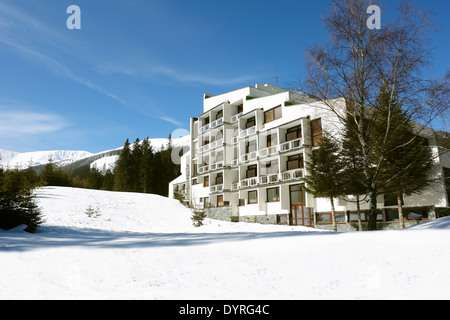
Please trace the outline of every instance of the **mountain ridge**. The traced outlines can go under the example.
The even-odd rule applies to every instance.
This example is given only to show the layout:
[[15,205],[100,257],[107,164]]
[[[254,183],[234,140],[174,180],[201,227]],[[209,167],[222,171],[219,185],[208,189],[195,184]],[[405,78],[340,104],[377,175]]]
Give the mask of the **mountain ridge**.
[[[116,148],[95,153],[79,150],[57,150],[41,151],[25,152],[21,153],[9,150],[0,149],[0,167],[11,169],[24,169],[30,166],[38,170],[38,171],[51,161],[58,167],[67,167],[71,169],[77,168],[86,165],[93,167],[93,162],[98,169],[102,169],[104,163],[107,169],[113,169],[114,164],[121,152],[123,146]],[[169,138],[149,138],[154,151],[159,151],[162,146],[166,146],[169,142]],[[189,144],[189,135],[172,139],[172,144],[174,147],[185,146]],[[129,144],[133,147],[134,143]]]

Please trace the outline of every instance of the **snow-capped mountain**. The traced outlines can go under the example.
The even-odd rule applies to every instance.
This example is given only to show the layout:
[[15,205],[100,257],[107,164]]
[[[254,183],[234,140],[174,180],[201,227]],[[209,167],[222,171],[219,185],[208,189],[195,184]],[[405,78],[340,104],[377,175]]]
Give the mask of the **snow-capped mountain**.
[[69,162],[74,161],[88,157],[93,155],[92,153],[85,151],[61,150],[45,151],[41,151],[18,153],[17,152],[0,149],[0,165],[6,168],[14,168],[23,169],[29,166],[37,166],[47,164],[51,159],[54,163]]
[[[70,165],[80,163],[80,165],[90,164],[91,167],[95,167],[101,170],[102,168],[113,169],[114,165],[123,146],[112,150],[103,151],[95,154],[85,151],[64,150],[42,151],[28,152],[20,153],[12,151],[0,149],[0,167],[15,169],[13,168],[24,169],[30,166],[42,166],[48,163],[51,159],[55,165],[62,166]],[[159,151],[162,146],[167,146],[168,142],[168,138],[151,138],[149,139],[154,151]],[[189,145],[189,135],[177,138],[171,140],[174,147],[185,146]],[[133,142],[130,147],[133,148]]]

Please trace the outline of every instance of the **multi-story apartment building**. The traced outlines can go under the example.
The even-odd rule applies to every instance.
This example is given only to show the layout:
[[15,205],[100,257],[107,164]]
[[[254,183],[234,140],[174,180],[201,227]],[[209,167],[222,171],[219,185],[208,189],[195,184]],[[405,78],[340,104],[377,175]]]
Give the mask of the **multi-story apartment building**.
[[[181,194],[185,202],[191,206],[205,208],[209,216],[232,221],[253,221],[257,222],[326,227],[331,221],[331,205],[328,199],[317,198],[305,191],[303,178],[307,173],[305,164],[312,150],[318,146],[318,142],[324,131],[333,134],[338,134],[339,122],[328,109],[310,97],[267,84],[263,85],[258,84],[254,87],[247,87],[216,96],[204,94],[204,112],[197,117],[190,119],[190,150],[181,159],[182,175],[170,183],[168,195]],[[436,167],[433,173],[440,181],[425,191],[424,195],[404,198],[408,220],[412,223],[436,217],[435,208],[449,208],[449,197],[450,183],[445,184],[443,173],[444,167],[450,168],[450,156],[437,157]],[[350,197],[346,200],[336,200],[337,219],[340,224],[340,229],[352,229],[352,223],[356,221],[356,206]],[[396,203],[380,194],[378,201],[380,224],[388,224],[396,219]],[[435,146],[434,131],[428,128],[422,131],[428,140],[430,146]],[[368,209],[368,203],[362,203],[363,221],[367,219],[363,211]]]

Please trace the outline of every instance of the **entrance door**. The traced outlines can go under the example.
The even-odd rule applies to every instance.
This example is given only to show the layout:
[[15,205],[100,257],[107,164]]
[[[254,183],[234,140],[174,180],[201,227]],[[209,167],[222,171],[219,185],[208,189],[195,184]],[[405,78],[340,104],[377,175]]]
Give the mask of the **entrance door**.
[[313,223],[312,220],[310,209],[305,207],[305,195],[304,190],[301,185],[290,185],[290,202],[291,208],[290,219],[291,225],[312,226]]

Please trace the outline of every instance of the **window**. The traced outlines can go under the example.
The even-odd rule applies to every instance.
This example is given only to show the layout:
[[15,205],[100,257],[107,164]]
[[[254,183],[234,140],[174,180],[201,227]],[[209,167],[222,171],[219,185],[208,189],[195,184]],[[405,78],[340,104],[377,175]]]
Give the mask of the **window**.
[[321,118],[313,120],[310,123],[311,129],[312,146],[318,146],[322,137],[322,129]]
[[270,188],[266,189],[267,191],[267,202],[276,202],[280,200],[279,195],[279,187],[275,187],[277,188]]
[[265,119],[265,123],[268,123],[274,120],[281,118],[281,105],[280,105],[265,112],[264,115]]
[[205,176],[203,181],[203,185],[204,187],[208,187],[209,185],[209,176]]
[[205,117],[204,124],[205,125],[206,125],[210,123],[210,120],[208,116],[206,119]]
[[223,173],[218,173],[216,177],[216,185],[219,185],[223,184]]
[[250,128],[256,125],[255,117],[253,117],[248,119],[247,120],[246,125],[246,129]]
[[301,126],[300,125],[287,129],[286,136],[286,141],[297,140],[295,139],[301,138]]
[[262,162],[261,165],[261,174],[263,175],[267,175],[276,174],[279,172],[278,167],[278,160],[273,160],[271,161],[266,161],[264,166]]
[[216,156],[215,160],[217,161],[215,162],[219,162],[223,161],[224,157],[223,159],[223,151],[219,151]]
[[[395,193],[391,193],[389,194],[385,194],[384,197],[384,206],[398,206],[397,194]],[[402,197],[401,195],[401,202],[403,206],[404,204],[403,195]]]
[[299,154],[297,155],[289,156],[286,164],[287,170],[292,170],[305,167],[304,166],[303,160],[303,156]]
[[221,110],[217,112],[216,116],[216,120],[222,118],[223,116],[223,110]]
[[[320,223],[332,223],[332,214],[331,212],[328,212],[324,213],[318,213],[316,214],[317,222]],[[345,214],[344,212],[335,212],[335,218],[337,223],[341,223],[346,221]]]
[[249,165],[246,173],[246,177],[249,178],[256,177],[257,175],[257,165],[251,165],[250,167]]
[[267,147],[269,147],[277,145],[277,134],[276,132],[272,134],[269,134],[267,137]]
[[218,197],[217,195],[217,206],[219,207],[223,207],[225,204],[223,199],[223,195],[219,195]]
[[243,113],[243,105],[242,104],[238,106],[237,109],[237,114]]
[[254,204],[258,202],[257,199],[257,190],[253,190],[255,191],[249,191],[248,194],[248,204]]
[[246,148],[246,153],[250,153],[256,151],[257,149],[257,141],[255,140],[251,140],[253,141],[247,141]]

